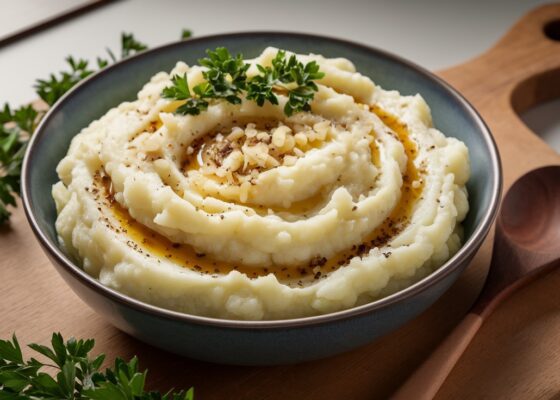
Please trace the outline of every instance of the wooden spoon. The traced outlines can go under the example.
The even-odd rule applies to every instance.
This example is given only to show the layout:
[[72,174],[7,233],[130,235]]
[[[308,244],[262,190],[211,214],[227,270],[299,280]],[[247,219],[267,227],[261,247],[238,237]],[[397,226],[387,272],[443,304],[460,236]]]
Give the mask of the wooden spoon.
[[503,300],[532,279],[549,270],[560,261],[560,166],[550,166],[534,170],[526,174],[514,183],[503,200],[496,224],[496,231],[492,259],[486,282],[479,296],[469,312],[462,321],[431,355],[411,376],[393,396],[393,400],[424,400],[433,399],[447,377],[479,329],[483,322]]

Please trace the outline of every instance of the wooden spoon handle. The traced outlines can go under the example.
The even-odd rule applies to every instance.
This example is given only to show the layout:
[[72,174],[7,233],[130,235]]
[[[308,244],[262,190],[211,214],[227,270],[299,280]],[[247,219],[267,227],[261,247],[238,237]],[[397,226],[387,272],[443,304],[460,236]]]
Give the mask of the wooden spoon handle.
[[481,326],[483,320],[479,315],[472,313],[468,313],[459,325],[457,325],[452,332],[424,362],[409,378],[392,397],[393,400],[429,400],[433,399],[447,377]]
[[[505,190],[521,175],[531,169],[545,165],[558,163],[558,154],[539,138],[521,121],[518,114],[537,104],[560,96],[560,4],[551,4],[537,8],[520,19],[512,29],[494,46],[483,54],[463,64],[438,72],[440,76],[461,92],[479,111],[493,133],[501,153],[507,156],[503,158],[504,184]],[[447,377],[482,324],[483,318],[470,312],[451,334],[405,383],[394,395],[395,400],[417,399],[422,400],[433,399]],[[482,305],[488,307],[488,301]]]

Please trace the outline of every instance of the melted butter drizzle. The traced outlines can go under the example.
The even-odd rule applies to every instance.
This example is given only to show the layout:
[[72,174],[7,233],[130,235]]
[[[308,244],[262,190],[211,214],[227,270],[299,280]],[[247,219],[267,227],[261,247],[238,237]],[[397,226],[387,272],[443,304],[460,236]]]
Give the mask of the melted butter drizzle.
[[410,221],[414,206],[422,194],[424,186],[424,182],[419,171],[414,162],[416,158],[418,150],[415,142],[410,137],[407,126],[398,120],[398,118],[375,105],[370,108],[383,122],[387,126],[397,135],[398,140],[402,143],[407,159],[407,163],[405,172],[403,176],[403,183],[401,189],[401,197],[397,204],[389,216],[385,221],[366,237],[364,242],[369,243],[370,247],[379,247],[388,243],[390,239],[402,231]]
[[160,118],[158,116],[158,119],[150,122],[146,130],[147,132],[152,133],[153,133],[159,129],[163,124]]
[[[371,159],[373,164],[376,168],[380,168],[381,164],[381,157],[378,144],[375,139],[370,143]],[[370,132],[372,133],[370,134],[375,136],[375,132]]]
[[[385,246],[409,224],[415,204],[422,194],[424,182],[419,171],[414,162],[418,151],[415,143],[410,137],[406,124],[399,121],[397,117],[374,105],[370,109],[374,113],[396,134],[398,140],[402,143],[407,159],[407,163],[401,190],[401,197],[390,214],[382,223],[366,236],[361,244],[352,246],[349,250],[343,251],[325,260],[319,271],[321,274],[314,274],[320,276],[347,265],[353,257],[366,255],[372,248]],[[381,164],[379,150],[374,141],[372,145],[372,162],[377,166]],[[382,252],[387,259],[391,254],[390,250]]]
[[[394,116],[374,105],[370,109],[392,130],[403,145],[408,159],[402,187],[400,199],[388,218],[368,235],[361,244],[352,246],[349,250],[341,252],[330,258],[316,257],[304,265],[285,267],[276,266],[266,267],[254,267],[223,262],[203,254],[197,253],[191,245],[174,243],[162,235],[138,222],[113,198],[110,178],[106,175],[96,174],[92,191],[97,201],[109,209],[118,225],[110,227],[118,233],[122,233],[128,236],[128,246],[146,256],[164,259],[195,272],[216,276],[235,270],[245,274],[251,279],[274,273],[279,280],[302,286],[304,282],[327,277],[329,273],[348,264],[353,257],[365,255],[372,248],[387,245],[393,237],[402,231],[410,221],[414,205],[421,196],[424,184],[421,174],[414,162],[417,152],[417,146],[411,139],[406,125],[402,123]],[[308,203],[315,203],[315,198],[292,204],[292,208],[284,211],[299,211],[308,209]],[[380,166],[380,156],[378,146],[372,141],[372,162]],[[390,250],[383,253],[386,258],[391,256]],[[105,223],[110,224],[110,219],[104,218]],[[249,209],[253,207],[241,204]],[[269,207],[263,207],[267,212]],[[195,161],[198,157],[192,157]]]
[[[111,179],[106,175],[97,174],[94,180],[94,187],[92,191],[96,195],[96,200],[108,209],[112,214],[117,226],[112,225],[108,226],[117,233],[122,233],[128,237],[127,245],[131,248],[148,257],[153,257],[167,260],[198,273],[212,275],[216,277],[220,274],[226,274],[234,269],[252,278],[266,275],[272,272],[280,279],[291,280],[303,278],[307,273],[302,271],[301,267],[286,267],[278,268],[256,267],[237,265],[220,261],[201,253],[197,253],[193,247],[187,244],[174,243],[164,236],[135,220],[124,207],[119,204],[113,197]],[[110,224],[111,219],[104,219],[105,224]]]

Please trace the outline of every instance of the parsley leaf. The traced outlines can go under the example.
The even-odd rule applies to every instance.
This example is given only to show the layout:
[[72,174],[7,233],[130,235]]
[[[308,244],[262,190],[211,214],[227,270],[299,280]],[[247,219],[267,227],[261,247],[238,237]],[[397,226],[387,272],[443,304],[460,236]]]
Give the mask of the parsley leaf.
[[[89,62],[83,59],[76,60],[71,55],[65,59],[69,67],[69,71],[61,71],[58,76],[52,73],[48,79],[38,79],[34,86],[40,98],[44,100],[50,107],[70,89],[81,80],[90,75],[95,71],[88,66]],[[136,39],[133,34],[121,33],[121,58],[123,59],[146,49],[148,47]],[[99,68],[104,68],[109,64],[109,60],[98,57],[97,64]],[[118,61],[112,51],[107,48],[107,52],[112,62]]]
[[[94,339],[78,340],[71,338],[65,341],[60,333],[53,333],[50,346],[30,344],[30,348],[47,359],[47,364],[34,358],[24,360],[21,348],[15,335],[9,340],[0,340],[0,399],[28,399],[111,400],[115,399],[130,400],[193,400],[193,388],[185,391],[163,393],[145,390],[147,371],[140,372],[137,357],[132,358],[128,363],[120,358],[115,359],[114,365],[102,372],[101,367],[105,358],[103,354],[93,357],[89,354],[94,346]],[[54,376],[42,371],[46,368],[55,371]]]
[[71,55],[65,59],[70,68],[69,71],[61,71],[58,76],[52,73],[48,79],[38,79],[34,86],[39,97],[46,103],[51,106],[69,90],[80,81],[94,72],[94,71],[88,68],[88,61],[83,59],[75,60]]
[[209,69],[203,72],[203,76],[209,85],[203,93],[208,98],[224,99],[230,103],[234,104],[238,104],[242,101],[238,94],[246,87],[246,72],[250,64],[245,64],[240,53],[234,59],[226,48],[221,47],[213,51],[207,51],[208,57],[199,60],[199,64]]
[[17,109],[12,112],[10,105],[6,103],[3,110],[0,113],[0,124],[5,124],[11,122],[15,123],[21,130],[28,132],[33,132],[38,113],[31,105],[21,107]]
[[250,65],[244,63],[240,54],[233,58],[227,49],[223,48],[218,48],[214,51],[207,51],[208,57],[199,60],[199,64],[208,68],[202,73],[205,81],[195,86],[190,91],[187,79],[187,75],[180,76],[176,75],[171,78],[172,85],[163,89],[162,93],[162,97],[174,100],[185,100],[185,103],[177,108],[176,113],[184,115],[197,115],[208,108],[210,101],[214,101],[222,99],[233,104],[239,104],[241,101],[240,94],[246,85],[246,72]]
[[121,35],[121,58],[123,59],[142,51],[147,49],[148,47],[147,45],[139,41],[135,38],[133,34],[123,33]]
[[177,75],[172,78],[172,86],[164,88],[162,92],[162,97],[177,100],[185,100],[187,101],[176,110],[177,113],[194,115],[198,115],[202,110],[206,110],[209,103],[202,99],[205,96],[208,85],[201,84],[192,89],[198,97],[194,97],[191,93],[186,74],[182,76]]
[[[304,64],[298,61],[294,54],[286,61],[285,51],[279,51],[276,56],[272,61],[272,69],[277,77],[276,85],[280,86],[288,91],[288,101],[284,108],[285,114],[289,116],[296,112],[305,111],[310,111],[310,102],[318,88],[314,81],[324,77],[324,73],[319,70],[319,65],[314,61]],[[296,87],[291,87],[294,83]]]
[[191,94],[190,92],[186,73],[182,76],[176,75],[172,79],[173,86],[164,88],[162,92],[162,97],[167,98],[178,100],[185,100],[191,98]]
[[24,106],[12,111],[7,103],[3,109],[0,113],[0,224],[5,222],[10,218],[10,213],[7,209],[7,205],[16,206],[15,194],[19,195],[20,191],[20,183],[21,167],[29,133],[34,130],[37,122],[39,113],[30,106]]
[[266,100],[275,105],[278,105],[278,99],[273,90],[274,89],[274,85],[278,78],[276,71],[269,67],[264,67],[260,65],[256,65],[261,74],[256,76],[252,79],[250,81],[247,86],[247,99],[255,101],[258,106],[263,106]]

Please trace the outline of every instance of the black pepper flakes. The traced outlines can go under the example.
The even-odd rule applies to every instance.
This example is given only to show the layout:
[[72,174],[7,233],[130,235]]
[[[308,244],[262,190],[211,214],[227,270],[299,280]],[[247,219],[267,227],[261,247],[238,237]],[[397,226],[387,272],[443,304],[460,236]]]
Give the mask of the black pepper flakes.
[[320,267],[324,266],[327,262],[327,260],[325,257],[317,256],[315,257],[314,257],[309,261],[309,265],[311,268],[319,266]]

